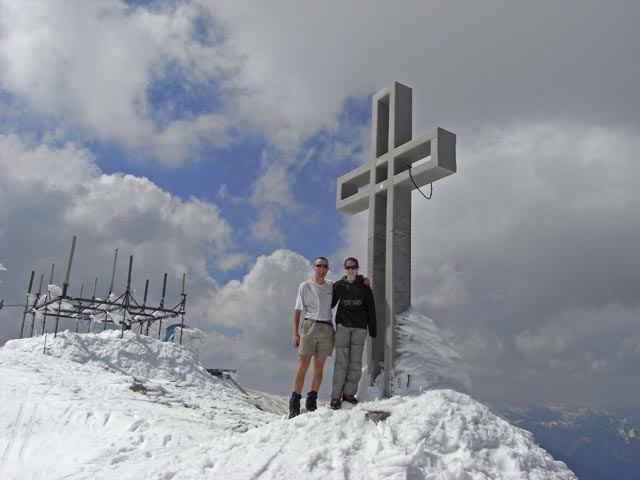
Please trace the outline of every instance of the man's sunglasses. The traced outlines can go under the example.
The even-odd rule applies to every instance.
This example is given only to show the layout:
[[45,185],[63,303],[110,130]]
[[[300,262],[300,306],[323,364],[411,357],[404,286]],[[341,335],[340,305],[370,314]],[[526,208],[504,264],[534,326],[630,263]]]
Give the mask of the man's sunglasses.
[[317,268],[322,268],[327,269],[330,267],[326,264],[315,264],[316,269]]
[[357,265],[348,265],[350,266],[345,266],[345,269],[348,270],[355,270],[359,268]]

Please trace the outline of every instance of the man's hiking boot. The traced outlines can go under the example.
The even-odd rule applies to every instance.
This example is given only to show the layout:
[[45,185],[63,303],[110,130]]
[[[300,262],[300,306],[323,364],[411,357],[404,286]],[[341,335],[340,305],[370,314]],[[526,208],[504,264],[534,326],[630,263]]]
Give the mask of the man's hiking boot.
[[306,398],[305,405],[306,410],[310,412],[316,410],[317,408],[317,391],[309,391]]
[[334,410],[340,409],[341,407],[341,400],[338,398],[332,398],[330,402],[330,408]]
[[353,395],[348,394],[344,394],[342,398],[342,400],[350,403],[354,405],[358,404],[358,399]]
[[300,414],[300,404],[301,394],[299,394],[295,392],[293,392],[290,399],[289,404],[289,418],[292,418]]

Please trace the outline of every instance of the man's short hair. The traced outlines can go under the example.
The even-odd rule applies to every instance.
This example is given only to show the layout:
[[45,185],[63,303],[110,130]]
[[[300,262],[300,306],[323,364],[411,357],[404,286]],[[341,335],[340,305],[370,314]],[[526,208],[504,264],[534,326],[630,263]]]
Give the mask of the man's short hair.
[[329,262],[327,258],[322,256],[318,256],[320,257],[316,257],[314,261],[314,265],[318,260],[322,260],[328,263],[326,264],[329,264]]

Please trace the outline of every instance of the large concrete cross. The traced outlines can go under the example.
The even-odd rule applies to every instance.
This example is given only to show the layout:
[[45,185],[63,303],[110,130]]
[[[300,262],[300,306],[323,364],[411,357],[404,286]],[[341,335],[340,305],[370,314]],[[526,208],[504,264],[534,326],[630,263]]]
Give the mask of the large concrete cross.
[[374,95],[372,101],[372,127],[371,154],[369,162],[340,177],[337,182],[336,207],[338,211],[353,214],[369,209],[368,240],[368,272],[371,277],[378,321],[378,337],[371,342],[368,361],[371,378],[375,379],[383,370],[384,376],[384,393],[387,397],[392,395],[391,378],[396,352],[395,316],[407,310],[411,303],[411,194],[416,185],[420,187],[456,172],[455,134],[439,128],[412,140],[412,89],[396,82]]

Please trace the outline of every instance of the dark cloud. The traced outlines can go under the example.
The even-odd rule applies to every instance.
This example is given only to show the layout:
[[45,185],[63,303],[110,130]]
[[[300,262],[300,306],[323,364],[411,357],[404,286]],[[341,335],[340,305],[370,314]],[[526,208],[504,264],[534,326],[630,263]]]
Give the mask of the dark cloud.
[[[508,380],[530,371],[547,379],[547,387],[520,388],[518,394],[544,399],[548,394],[556,398],[571,393],[564,384],[565,376],[581,377],[586,384],[607,371],[613,378],[627,376],[631,363],[639,361],[640,329],[635,322],[640,306],[636,285],[640,282],[640,258],[634,241],[640,234],[640,220],[633,207],[640,202],[640,195],[630,179],[640,173],[637,162],[640,146],[635,136],[604,129],[565,128],[551,125],[505,130],[499,137],[479,135],[474,149],[458,149],[459,173],[436,184],[434,200],[427,202],[416,196],[414,204],[413,300],[458,342],[476,379],[490,378],[495,367],[504,373],[503,386],[479,391],[483,395],[508,395],[514,385]],[[606,392],[590,396],[592,401],[609,402]],[[608,163],[601,156],[606,150]]]

